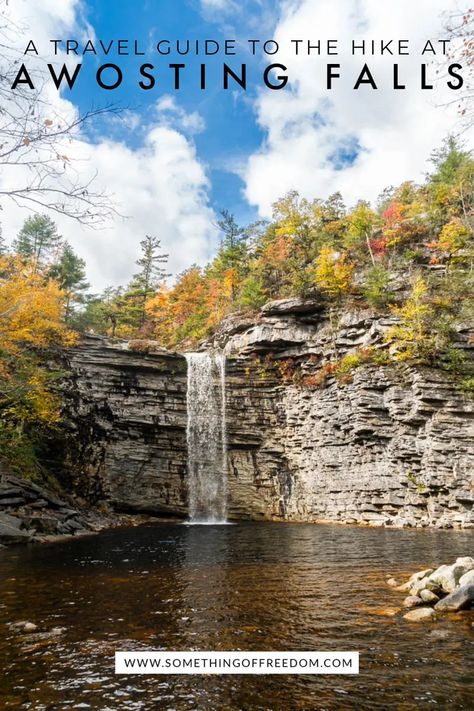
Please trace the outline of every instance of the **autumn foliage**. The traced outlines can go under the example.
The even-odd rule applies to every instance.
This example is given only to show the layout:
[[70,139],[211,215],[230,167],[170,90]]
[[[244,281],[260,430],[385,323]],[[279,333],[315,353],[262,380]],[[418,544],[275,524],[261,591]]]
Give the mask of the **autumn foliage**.
[[60,401],[51,389],[53,374],[44,364],[47,353],[54,349],[73,345],[78,337],[64,324],[65,295],[57,283],[38,270],[36,264],[16,257],[0,257],[0,456],[6,457],[13,466],[21,467],[22,474],[34,474],[37,464],[32,443],[60,420]]
[[[45,434],[60,421],[60,403],[55,393],[51,356],[56,349],[73,345],[76,337],[72,329],[129,339],[145,352],[149,341],[157,341],[166,348],[187,350],[211,336],[230,313],[247,312],[252,318],[268,300],[299,296],[316,300],[325,308],[334,329],[344,308],[369,308],[385,315],[392,325],[386,332],[382,352],[362,351],[340,358],[337,351],[318,373],[306,374],[297,381],[314,388],[332,376],[344,383],[358,365],[404,362],[428,364],[462,374],[469,370],[468,358],[457,341],[459,323],[465,331],[474,321],[474,159],[451,137],[432,156],[433,171],[420,186],[410,181],[384,191],[374,206],[363,199],[348,210],[338,192],[324,199],[308,200],[293,190],[275,203],[271,219],[242,227],[226,209],[218,220],[219,236],[213,260],[206,266],[192,265],[170,282],[165,267],[167,259],[156,236],[143,239],[136,272],[125,287],[109,287],[100,295],[86,295],[85,264],[59,235],[51,218],[39,215],[28,218],[8,251],[0,238],[0,457],[6,458],[24,472],[34,473],[37,463],[36,453]],[[287,363],[281,374],[283,379],[294,381],[302,375],[294,363]]]
[[[461,149],[454,139],[450,138],[432,156],[434,171],[421,186],[408,181],[398,187],[385,190],[375,207],[362,200],[348,211],[339,193],[332,195],[326,200],[306,200],[293,191],[274,204],[272,220],[240,229],[228,212],[220,225],[224,228],[221,244],[213,261],[205,268],[194,266],[179,275],[172,288],[163,284],[146,304],[148,323],[146,333],[166,346],[185,348],[210,335],[230,312],[257,310],[267,300],[295,296],[326,299],[329,309],[348,300],[391,312],[407,322],[418,317],[423,303],[436,302],[436,292],[447,291],[447,282],[457,294],[449,294],[450,306],[445,305],[443,314],[438,303],[432,314],[431,329],[438,318],[454,317],[454,311],[469,311],[472,301],[468,296],[474,258],[473,224],[474,220],[474,162],[469,153]],[[421,270],[427,292],[415,309],[415,301],[421,288],[418,274]],[[409,359],[408,332],[403,333],[405,345],[401,350]],[[420,330],[414,329],[413,336],[420,337]]]

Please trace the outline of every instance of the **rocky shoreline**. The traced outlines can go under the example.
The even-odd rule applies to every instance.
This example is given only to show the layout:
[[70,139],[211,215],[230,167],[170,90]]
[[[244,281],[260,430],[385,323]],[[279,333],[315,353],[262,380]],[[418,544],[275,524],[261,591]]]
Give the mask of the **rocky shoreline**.
[[80,502],[66,495],[60,497],[45,487],[31,481],[6,473],[0,473],[0,547],[13,544],[39,543],[57,541],[74,536],[90,535],[111,527],[140,525],[156,518],[144,515],[117,513],[109,507],[92,508],[84,502]]
[[415,572],[408,581],[400,585],[396,578],[389,578],[386,583],[398,592],[409,593],[401,605],[409,611],[402,615],[404,619],[410,622],[421,622],[435,619],[438,613],[451,612],[457,612],[474,607],[474,558],[468,556],[457,558],[455,562],[450,565],[444,564],[435,569],[430,568]]

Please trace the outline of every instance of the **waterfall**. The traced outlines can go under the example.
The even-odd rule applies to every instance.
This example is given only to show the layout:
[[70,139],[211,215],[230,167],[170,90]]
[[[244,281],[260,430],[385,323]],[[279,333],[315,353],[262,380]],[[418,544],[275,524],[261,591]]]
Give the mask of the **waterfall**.
[[186,353],[187,367],[187,430],[189,519],[195,523],[222,523],[226,521],[227,493],[225,378],[225,356],[206,353]]

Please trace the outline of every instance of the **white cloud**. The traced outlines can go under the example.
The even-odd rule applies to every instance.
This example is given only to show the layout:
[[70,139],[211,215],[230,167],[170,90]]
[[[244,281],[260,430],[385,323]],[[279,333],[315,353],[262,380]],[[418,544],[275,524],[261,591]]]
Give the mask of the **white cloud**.
[[[110,284],[126,283],[136,270],[135,262],[139,254],[139,243],[147,233],[161,238],[163,250],[170,253],[169,270],[175,273],[195,262],[204,263],[211,255],[215,239],[214,214],[208,205],[209,182],[203,165],[198,158],[194,144],[189,136],[204,129],[203,118],[196,112],[186,113],[172,97],[163,97],[149,123],[144,122],[136,113],[130,112],[121,117],[122,127],[140,136],[141,147],[131,148],[124,143],[99,136],[90,141],[80,134],[67,145],[67,154],[70,159],[70,171],[79,170],[83,183],[96,174],[95,188],[109,193],[121,215],[104,229],[92,231],[61,215],[52,214],[62,235],[87,262],[89,279],[96,291]],[[52,38],[81,36],[87,29],[80,19],[83,4],[78,0],[62,0],[61,4],[54,0],[18,0],[8,6],[11,18],[20,25],[26,25],[30,28],[22,37],[20,46],[23,52],[30,35],[34,38],[42,55]],[[16,235],[28,212],[3,199],[1,218],[5,237],[12,239]],[[77,107],[63,98],[50,85],[46,88],[48,101],[53,107],[52,112],[72,117],[77,115]],[[14,179],[22,179],[21,168],[0,174],[0,184],[5,188]],[[110,117],[111,125],[116,124],[116,118]],[[35,60],[30,55],[28,64]]]
[[178,127],[186,133],[195,134],[203,132],[206,128],[206,124],[204,118],[197,111],[187,112],[177,104],[176,98],[168,94],[161,97],[156,104],[157,115],[160,123],[164,125],[173,125]]
[[201,5],[204,10],[228,10],[234,6],[233,0],[201,0]]
[[[185,268],[192,262],[205,263],[211,255],[215,233],[213,213],[207,204],[209,184],[204,169],[197,158],[193,144],[181,133],[166,126],[157,126],[148,130],[143,147],[134,150],[120,142],[103,140],[93,145],[83,141],[76,141],[68,147],[72,164],[81,160],[81,176],[85,180],[96,172],[95,187],[106,190],[122,215],[104,229],[90,230],[69,219],[57,214],[52,215],[58,225],[60,232],[87,262],[89,278],[96,290],[110,284],[126,283],[136,270],[135,263],[140,251],[139,243],[147,233],[160,237],[163,250],[170,253],[169,268],[173,274]],[[6,236],[14,236],[18,231],[27,213],[8,203],[4,203],[2,214],[3,229]]]
[[170,253],[169,268],[175,274],[194,261],[204,263],[211,255],[214,215],[207,205],[208,181],[204,170],[197,158],[193,144],[177,131],[165,126],[158,126],[149,130],[142,148],[135,150],[115,141],[102,141],[94,145],[79,142],[76,147],[77,156],[86,161],[90,171],[98,170],[97,185],[109,191],[124,217],[115,219],[112,225],[100,231],[85,230],[76,224],[63,218],[55,218],[64,237],[70,240],[88,263],[88,273],[93,284],[101,286],[126,282],[136,270],[135,262],[139,252],[139,243],[147,233],[161,238],[163,250]]
[[[454,96],[441,86],[435,92],[421,91],[420,84],[420,53],[423,40],[443,38],[441,13],[456,7],[458,0],[400,0],[396,3],[385,3],[375,0],[303,0],[287,4],[283,19],[279,22],[274,35],[282,48],[277,60],[288,67],[292,89],[278,92],[261,91],[255,105],[258,122],[265,132],[265,139],[260,149],[251,156],[241,174],[246,183],[245,194],[249,202],[257,206],[262,215],[269,215],[272,203],[290,189],[297,189],[306,197],[324,197],[339,189],[350,204],[362,196],[373,200],[383,187],[410,179],[420,179],[427,168],[426,161],[430,153],[456,125],[456,106],[438,107]],[[340,48],[350,47],[352,38],[378,39],[409,38],[413,53],[410,57],[390,58],[352,56],[344,51],[337,57],[295,55],[287,50],[294,38],[319,39],[339,38]],[[341,169],[331,158],[338,152],[358,143],[362,149],[354,165]],[[353,91],[355,79],[367,60],[379,87],[377,91],[367,88]],[[326,66],[328,62],[341,64],[341,78],[335,80],[333,91],[326,91]],[[398,62],[407,87],[406,91],[391,91],[393,63]]]

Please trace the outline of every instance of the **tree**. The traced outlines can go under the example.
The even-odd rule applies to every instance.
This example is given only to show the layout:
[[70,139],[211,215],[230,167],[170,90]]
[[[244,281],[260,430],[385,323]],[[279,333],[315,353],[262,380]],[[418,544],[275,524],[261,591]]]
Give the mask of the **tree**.
[[371,209],[369,204],[364,201],[360,201],[349,216],[349,227],[344,240],[344,247],[358,252],[364,244],[367,249],[373,266],[376,264],[371,242],[374,236],[375,229],[379,223],[378,215]]
[[0,262],[0,457],[8,460],[13,468],[18,468],[22,475],[34,474],[38,469],[35,454],[35,443],[60,420],[60,402],[49,386],[55,374],[43,365],[48,353],[56,348],[72,346],[77,338],[63,323],[64,294],[55,281],[46,279],[36,269],[15,257],[1,257]]
[[329,196],[324,205],[325,210],[326,214],[326,221],[332,222],[330,221],[341,220],[346,214],[346,207],[343,200],[342,194],[338,191]]
[[167,263],[169,254],[160,253],[161,244],[159,239],[147,235],[145,239],[141,241],[142,256],[135,262],[142,268],[133,278],[124,296],[125,317],[127,322],[134,327],[139,328],[144,325],[146,317],[146,304],[149,299],[156,291],[165,278],[169,277],[162,265]]
[[115,337],[117,328],[120,324],[124,308],[124,300],[123,295],[124,291],[122,287],[116,287],[108,286],[104,291],[100,299],[98,307],[92,301],[91,308],[96,319],[106,333],[110,323],[110,334],[113,339]]
[[468,162],[472,154],[468,151],[465,151],[453,135],[449,135],[443,142],[440,148],[433,151],[430,159],[436,171],[429,175],[431,183],[441,183],[449,185],[455,184],[458,178],[460,169]]
[[321,289],[331,296],[339,298],[350,290],[352,281],[352,277],[354,270],[354,265],[349,262],[345,253],[342,254],[335,252],[329,245],[322,248],[316,262],[316,267],[315,271],[316,283]]
[[263,306],[268,299],[268,297],[263,282],[262,276],[256,271],[252,271],[243,281],[239,291],[238,306],[244,309],[256,310]]
[[174,347],[178,344],[198,341],[206,335],[209,329],[211,313],[209,308],[207,280],[199,266],[193,265],[178,276],[174,287],[170,291],[164,284],[147,304],[147,314],[152,319],[154,336],[166,347]]
[[231,303],[235,301],[236,297],[238,282],[241,275],[241,270],[246,254],[246,243],[247,235],[245,229],[239,226],[236,222],[234,217],[227,209],[221,211],[221,219],[216,223],[223,234],[221,245],[216,262],[216,268],[226,273],[230,279],[231,297]]
[[13,244],[13,250],[18,256],[30,261],[36,271],[57,258],[60,245],[61,238],[58,234],[56,224],[46,215],[33,215],[25,220],[24,224]]
[[[279,296],[296,293],[305,295],[313,289],[313,282],[312,265],[322,242],[321,235],[325,211],[321,200],[316,200],[312,202],[300,197],[298,191],[290,191],[284,197],[273,204],[274,234],[273,244],[269,240],[266,251],[276,268],[274,274],[280,283]],[[283,273],[278,274],[279,270],[278,261],[285,253]],[[269,231],[270,238],[273,231]]]
[[395,359],[399,361],[414,361],[420,363],[426,363],[432,360],[437,351],[437,337],[434,325],[436,313],[435,307],[431,301],[427,281],[418,273],[414,279],[410,294],[402,306],[393,307],[393,313],[399,318],[399,323],[391,328],[386,335],[387,342],[391,344]]
[[2,175],[2,183],[0,187],[0,200],[10,200],[16,205],[36,211],[48,210],[71,217],[86,225],[98,226],[116,213],[107,194],[94,188],[95,176],[84,179],[75,168],[75,152],[71,144],[80,140],[82,130],[90,123],[108,114],[119,114],[121,109],[111,106],[91,110],[81,115],[67,102],[63,101],[52,104],[48,94],[48,78],[45,65],[30,56],[29,72],[35,86],[34,90],[24,84],[20,84],[12,91],[13,81],[25,59],[22,50],[17,49],[18,38],[31,36],[31,28],[15,21],[16,7],[21,4],[0,0],[0,106],[0,167]]
[[383,220],[382,232],[379,238],[371,240],[371,247],[374,255],[379,256],[394,248],[398,248],[405,247],[413,242],[420,242],[423,238],[428,236],[426,221],[421,220],[421,215],[423,207],[417,200],[413,199],[413,202],[403,202],[400,200],[393,200],[384,211],[382,216]]
[[369,305],[375,308],[381,308],[387,306],[393,299],[393,293],[389,290],[390,278],[390,271],[385,268],[380,264],[370,269],[365,276],[364,283],[361,290],[363,295],[367,301]]
[[85,261],[76,254],[68,242],[64,243],[59,261],[50,269],[49,273],[50,277],[56,280],[63,291],[65,295],[65,317],[66,321],[70,320],[72,309],[72,304],[80,302],[82,298],[82,292],[89,288],[89,284],[86,280]]
[[433,152],[431,159],[435,169],[428,177],[428,181],[425,189],[428,205],[428,211],[433,227],[434,236],[438,235],[445,223],[453,219],[461,218],[467,227],[472,230],[474,226],[474,160],[470,151],[464,150],[461,144],[452,136],[448,136],[440,148]]

